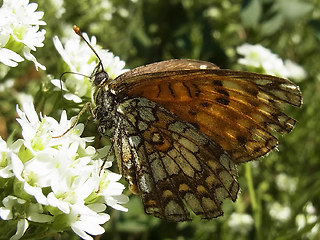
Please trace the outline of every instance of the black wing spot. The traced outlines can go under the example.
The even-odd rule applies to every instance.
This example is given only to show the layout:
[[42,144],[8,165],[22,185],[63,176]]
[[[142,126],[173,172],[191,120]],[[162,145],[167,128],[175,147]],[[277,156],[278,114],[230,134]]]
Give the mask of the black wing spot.
[[229,97],[229,93],[225,90],[221,89],[222,90],[218,90],[219,93],[224,95],[228,97]]
[[202,106],[205,107],[210,107],[212,104],[208,102],[203,102],[199,104]]
[[242,146],[246,144],[247,143],[247,139],[243,136],[237,136],[236,138],[240,145],[242,145]]
[[223,86],[223,85],[222,81],[218,80],[214,80],[213,83],[213,85],[218,86]]
[[216,98],[215,100],[219,103],[225,105],[229,105],[230,102],[229,99],[223,98]]
[[160,95],[161,93],[161,88],[159,84],[157,85],[158,87],[157,99]]
[[168,86],[169,90],[171,94],[174,98],[176,97],[171,85],[171,83],[169,83]]
[[259,94],[259,91],[256,89],[249,88],[245,90],[247,91],[245,92],[247,92],[251,95],[255,97]]
[[190,96],[191,99],[192,97],[192,95],[189,87],[183,82],[182,83],[184,87],[185,87],[187,91],[189,96]]
[[193,86],[196,90],[195,91],[195,96],[198,97],[199,97],[199,96],[201,92],[201,91],[198,86],[199,85],[193,84]]
[[194,110],[195,109],[190,109],[188,112],[189,114],[193,116],[197,115],[198,111]]
[[190,124],[194,126],[196,129],[200,130],[200,127],[198,123],[194,122],[190,122]]

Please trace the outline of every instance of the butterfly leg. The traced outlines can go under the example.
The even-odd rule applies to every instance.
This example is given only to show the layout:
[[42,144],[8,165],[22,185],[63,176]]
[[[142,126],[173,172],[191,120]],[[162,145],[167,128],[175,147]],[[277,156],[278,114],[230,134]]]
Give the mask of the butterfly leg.
[[78,114],[74,120],[71,124],[71,125],[65,132],[60,135],[51,137],[54,138],[59,138],[63,136],[71,130],[78,122],[83,113],[88,109],[89,109],[91,116],[91,117],[95,118],[94,111],[92,108],[91,103],[89,102],[87,102],[82,108],[80,112]]

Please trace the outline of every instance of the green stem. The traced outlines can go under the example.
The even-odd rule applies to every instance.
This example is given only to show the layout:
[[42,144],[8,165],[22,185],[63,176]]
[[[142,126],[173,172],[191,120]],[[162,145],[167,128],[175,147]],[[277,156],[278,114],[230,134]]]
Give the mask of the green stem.
[[254,188],[252,175],[251,168],[251,164],[246,164],[245,167],[245,175],[247,182],[250,198],[251,205],[253,213],[255,229],[256,230],[257,238],[255,239],[261,239],[261,208],[259,203],[258,203]]

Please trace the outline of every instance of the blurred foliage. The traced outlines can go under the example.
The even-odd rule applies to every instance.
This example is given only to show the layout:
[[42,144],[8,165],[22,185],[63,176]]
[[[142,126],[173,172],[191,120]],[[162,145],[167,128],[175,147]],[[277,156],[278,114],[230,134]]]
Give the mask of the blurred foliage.
[[[131,68],[144,64],[172,58],[192,58],[210,61],[223,68],[245,69],[237,64],[236,47],[246,42],[263,45],[284,59],[290,59],[300,64],[308,73],[307,79],[298,83],[305,99],[302,109],[288,109],[288,113],[298,120],[296,128],[288,135],[280,138],[279,151],[275,151],[254,163],[249,163],[249,169],[239,165],[239,179],[241,190],[237,202],[225,201],[224,206],[225,216],[208,221],[195,220],[191,222],[181,223],[169,223],[143,213],[143,207],[138,197],[132,195],[127,206],[130,212],[124,213],[110,210],[111,220],[105,224],[106,232],[100,239],[126,240],[147,239],[179,240],[190,239],[204,240],[209,239],[320,239],[320,232],[307,236],[315,224],[320,224],[320,220],[298,230],[296,223],[296,215],[305,213],[306,203],[312,203],[318,217],[320,209],[320,76],[319,66],[320,56],[319,46],[320,38],[320,1],[316,0],[232,0],[115,0],[61,1],[66,12],[57,14],[58,10],[53,0],[38,0],[38,10],[45,11],[46,33],[45,47],[38,49],[35,55],[40,63],[47,67],[47,71],[36,72],[32,63],[25,62],[10,71],[7,76],[1,76],[0,83],[10,78],[15,78],[15,84],[13,88],[0,93],[0,134],[5,140],[10,135],[18,135],[19,127],[15,119],[16,92],[25,92],[35,96],[37,110],[56,117],[62,109],[73,109],[73,115],[78,111],[78,107],[69,103],[58,101],[61,97],[59,91],[54,91],[47,73],[59,79],[61,66],[56,65],[62,59],[53,46],[52,38],[55,34],[61,37],[72,34],[72,24],[80,26],[83,32],[96,36],[98,43],[126,61],[127,67]],[[232,212],[247,213],[254,217],[254,226],[244,233],[233,229],[228,225]],[[292,211],[288,220],[280,221],[273,219],[269,213],[269,205],[275,202],[288,205]],[[296,189],[293,193],[279,189],[276,184],[276,178],[281,172],[297,180]],[[258,208],[253,210],[248,190],[247,171],[251,172]],[[79,239],[71,232],[60,235],[61,239]],[[97,134],[90,131],[89,135]]]

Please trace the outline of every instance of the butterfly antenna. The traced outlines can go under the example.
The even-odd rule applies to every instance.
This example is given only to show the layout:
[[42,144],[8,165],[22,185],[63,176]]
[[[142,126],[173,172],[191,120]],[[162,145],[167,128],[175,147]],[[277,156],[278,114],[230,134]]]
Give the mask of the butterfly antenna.
[[74,32],[83,39],[90,48],[94,53],[97,57],[99,61],[99,64],[97,65],[101,65],[101,66],[103,70],[103,66],[102,61],[97,53],[90,43],[86,40],[81,32],[79,27],[75,25],[73,27]]
[[62,77],[66,74],[71,74],[78,75],[89,78],[90,77],[84,74],[75,72],[67,71],[68,72],[63,72],[60,76],[60,80],[62,80]]
[[90,77],[84,74],[74,72],[68,71],[67,72],[63,72],[60,76],[59,80],[60,84],[60,88],[61,94],[62,96],[63,94],[62,79],[65,74],[72,74],[79,75],[85,77],[90,78]]

